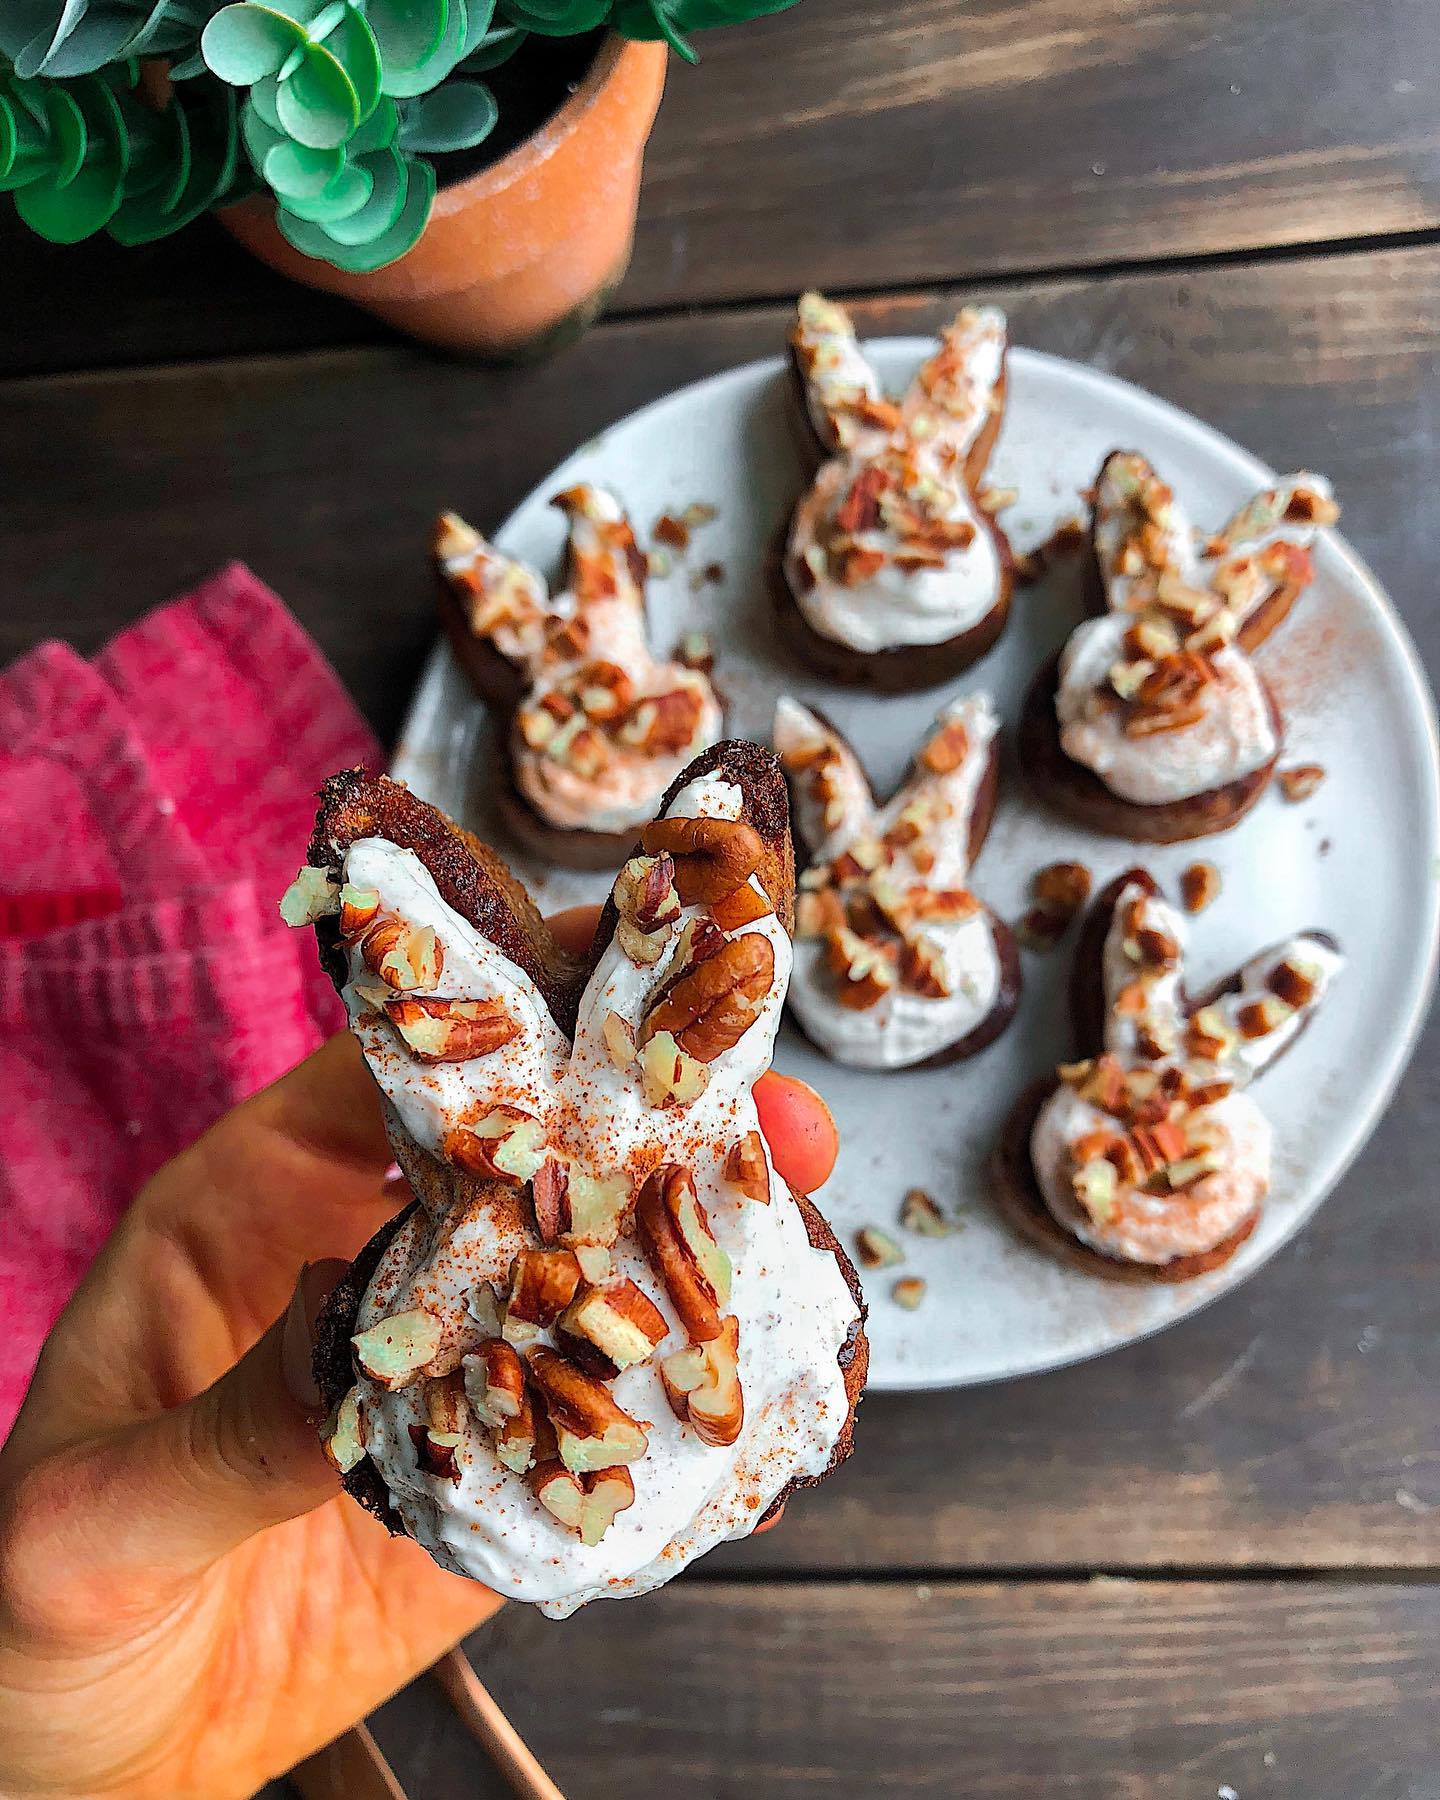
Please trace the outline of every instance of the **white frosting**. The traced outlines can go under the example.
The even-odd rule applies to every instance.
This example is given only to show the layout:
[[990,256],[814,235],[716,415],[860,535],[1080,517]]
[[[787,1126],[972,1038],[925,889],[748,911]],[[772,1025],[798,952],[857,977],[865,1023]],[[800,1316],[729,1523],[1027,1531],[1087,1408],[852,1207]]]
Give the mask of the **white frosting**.
[[[1093,771],[1117,797],[1138,805],[1168,805],[1230,784],[1269,764],[1280,747],[1264,686],[1247,653],[1233,646],[1210,652],[1216,680],[1201,691],[1202,718],[1178,729],[1131,737],[1108,681],[1111,669],[1127,659],[1121,641],[1146,603],[1145,583],[1154,586],[1154,567],[1127,573],[1121,565],[1123,551],[1135,528],[1136,488],[1155,477],[1142,458],[1126,454],[1107,459],[1098,487],[1095,514],[1095,549],[1109,611],[1078,626],[1062,654],[1056,703],[1062,749],[1071,760]],[[1331,488],[1323,478],[1308,473],[1292,476],[1249,501],[1202,554],[1187,513],[1172,496],[1152,505],[1150,523],[1156,537],[1155,558],[1188,587],[1221,599],[1236,631],[1277,590],[1277,582],[1258,567],[1258,559],[1276,545],[1303,550],[1315,537],[1316,524],[1284,517],[1298,494],[1331,505]]]
[[[992,1013],[1000,995],[1001,965],[989,914],[983,910],[955,923],[923,922],[913,930],[938,953],[947,995],[930,998],[898,984],[870,1007],[859,1011],[840,1003],[822,938],[798,938],[790,1003],[809,1038],[836,1061],[856,1068],[893,1069],[915,1065],[969,1036]],[[918,768],[886,805],[877,807],[866,778],[850,747],[809,710],[785,695],[777,704],[773,739],[779,754],[821,741],[838,753],[834,825],[829,827],[800,777],[796,804],[802,835],[818,849],[812,867],[832,861],[861,839],[880,840],[916,799],[932,801],[935,818],[917,841],[934,855],[934,866],[922,873],[913,860],[914,845],[897,848],[885,873],[899,888],[957,889],[968,885],[970,824],[1000,723],[988,694],[960,696],[937,717],[937,729],[953,719],[964,725],[969,747],[957,769],[941,777]]]
[[[889,437],[877,432],[853,433],[848,451],[825,464],[795,511],[787,545],[784,573],[803,616],[819,634],[863,652],[943,642],[977,625],[997,604],[1003,575],[994,538],[968,487],[965,458],[989,418],[1002,375],[1006,340],[1004,315],[993,308],[967,309],[947,332],[940,352],[921,371],[902,405],[902,425]],[[877,463],[902,472],[902,490],[941,521],[968,524],[975,533],[967,545],[945,548],[942,567],[906,570],[893,559],[908,548],[904,537],[885,520],[849,535],[856,546],[886,558],[876,572],[849,586],[839,579],[823,548],[836,531],[835,518],[862,471]],[[823,436],[833,440],[836,389],[876,396],[880,388],[852,334],[833,333],[824,339],[824,379],[808,383],[809,405]]]
[[1219,679],[1202,691],[1203,717],[1192,726],[1136,739],[1125,734],[1123,713],[1096,705],[1097,690],[1104,687],[1109,670],[1122,657],[1121,642],[1130,619],[1113,613],[1082,623],[1062,653],[1057,705],[1064,754],[1096,773],[1116,796],[1139,805],[1164,805],[1229,784],[1270,763],[1279,748],[1264,687],[1250,659],[1234,648],[1219,651],[1212,660]]
[[[748,1533],[791,1479],[824,1473],[850,1412],[838,1356],[857,1320],[857,1308],[832,1252],[810,1248],[800,1211],[773,1172],[769,1205],[749,1200],[722,1177],[727,1149],[758,1124],[750,1086],[769,1065],[790,968],[789,940],[773,914],[744,929],[765,934],[774,949],[776,980],[754,1025],[711,1065],[708,1089],[683,1112],[660,1113],[642,1101],[636,1071],[616,1069],[600,1036],[609,1010],[638,1025],[671,960],[639,968],[612,942],[585,990],[573,1050],[527,976],[445,904],[419,859],[380,839],[354,843],[345,859],[347,880],[380,891],[382,908],[436,932],[445,954],[437,993],[466,998],[501,996],[524,1032],[502,1051],[467,1063],[425,1065],[410,1058],[386,1023],[362,1011],[348,989],[351,1016],[373,1073],[409,1135],[433,1150],[457,1115],[484,1113],[496,1101],[543,1107],[551,1144],[597,1176],[674,1159],[689,1167],[718,1242],[731,1258],[746,1423],[734,1447],[710,1448],[672,1415],[654,1361],[623,1371],[611,1385],[617,1403],[649,1426],[648,1450],[632,1468],[636,1499],[592,1548],[545,1513],[522,1479],[500,1466],[483,1431],[472,1428],[462,1446],[459,1484],[420,1471],[407,1427],[422,1420],[419,1386],[390,1393],[360,1379],[365,1441],[410,1533],[445,1566],[561,1617],[592,1598],[642,1592],[662,1583],[716,1543]],[[358,1329],[418,1302],[454,1317],[482,1281],[502,1281],[528,1234],[499,1232],[490,1216],[417,1215],[389,1248],[361,1306]],[[673,1328],[656,1357],[683,1347],[685,1339],[664,1290],[637,1246],[623,1238],[612,1254],[615,1268],[644,1287]],[[738,817],[742,798],[736,787],[709,775],[683,789],[670,815]]]
[[[619,501],[605,489],[579,488],[568,506],[572,548],[606,566],[612,591],[578,600],[572,591],[546,598],[544,584],[533,569],[504,557],[481,539],[478,548],[447,558],[443,565],[452,579],[466,575],[520,596],[522,622],[501,624],[486,632],[499,650],[527,672],[534,684],[517,712],[509,746],[516,785],[534,811],[555,827],[615,834],[629,832],[652,818],[659,799],[686,764],[720,738],[723,711],[706,675],[654,657],[648,639],[644,593],[624,553],[604,538],[605,527],[629,526]],[[608,760],[599,774],[587,773],[527,742],[522,723],[545,694],[595,661],[616,665],[631,680],[634,704],[684,688],[699,697],[700,707],[690,738],[674,751],[648,753],[607,737]],[[552,623],[579,619],[586,629],[586,643],[579,654],[559,655],[545,628]]]
[[[1104,1047],[1126,1068],[1160,1069],[1166,1061],[1180,1061],[1201,1081],[1225,1080],[1233,1091],[1195,1114],[1223,1165],[1176,1193],[1154,1195],[1120,1182],[1112,1209],[1101,1219],[1077,1201],[1073,1185],[1075,1144],[1089,1133],[1123,1131],[1118,1121],[1064,1082],[1046,1101],[1035,1121],[1030,1146],[1033,1167],[1044,1201],[1058,1221],[1089,1247],[1119,1259],[1154,1265],[1210,1251],[1238,1230],[1261,1203],[1269,1189],[1272,1133],[1268,1120],[1243,1089],[1288,1047],[1326,995],[1344,960],[1337,950],[1312,934],[1298,934],[1252,957],[1239,972],[1235,990],[1213,1003],[1234,1031],[1242,1010],[1269,993],[1268,979],[1284,961],[1303,966],[1315,984],[1312,996],[1261,1037],[1240,1036],[1211,1062],[1186,1061],[1183,1034],[1191,1008],[1182,985],[1187,922],[1173,906],[1132,881],[1119,894],[1102,951],[1101,975],[1105,999]],[[1178,947],[1173,966],[1145,973],[1145,1011],[1140,1018],[1117,1009],[1117,998],[1137,980],[1137,962],[1126,948],[1132,907],[1135,925],[1163,933]],[[1145,1060],[1139,1049],[1139,1028],[1173,1039],[1176,1054],[1163,1060]]]
[[1045,1202],[1060,1223],[1091,1248],[1122,1260],[1156,1265],[1212,1250],[1251,1217],[1269,1189],[1272,1129],[1250,1096],[1236,1091],[1205,1110],[1204,1118],[1226,1159],[1224,1168],[1205,1176],[1180,1193],[1155,1197],[1135,1187],[1121,1186],[1113,1213],[1102,1223],[1076,1202],[1071,1184],[1071,1146],[1088,1131],[1117,1129],[1115,1120],[1080,1097],[1074,1089],[1062,1083],[1040,1111],[1031,1138],[1032,1163]]

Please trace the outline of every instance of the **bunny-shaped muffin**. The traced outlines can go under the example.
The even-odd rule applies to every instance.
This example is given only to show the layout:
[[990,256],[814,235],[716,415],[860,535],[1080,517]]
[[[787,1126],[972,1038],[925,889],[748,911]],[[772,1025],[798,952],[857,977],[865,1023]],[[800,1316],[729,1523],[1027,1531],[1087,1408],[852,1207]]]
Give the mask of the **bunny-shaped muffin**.
[[965,885],[994,815],[998,774],[998,719],[987,695],[962,696],[943,711],[897,794],[880,806],[853,749],[827,721],[787,696],[777,703],[773,740],[791,784],[797,828],[813,859],[801,877],[791,1006],[806,1035],[836,1061],[858,1068],[888,1069],[947,1062],[973,1054],[992,1042],[1013,1018],[1020,989],[1019,961],[1013,935]]
[[1259,953],[1203,998],[1187,996],[1183,981],[1186,926],[1147,871],[1137,866],[1116,877],[1096,899],[1081,936],[1071,981],[1075,1029],[1086,1056],[1023,1094],[1008,1122],[996,1161],[997,1192],[1005,1213],[1031,1240],[1085,1269],[1117,1279],[1178,1281],[1203,1273],[1226,1262],[1253,1231],[1270,1184],[1271,1127],[1257,1103],[1243,1090],[1291,1045],[1321,1004],[1344,962],[1332,938],[1305,932]]
[[835,680],[900,691],[935,685],[970,665],[995,643],[1006,622],[1013,579],[1009,542],[976,498],[1002,421],[1006,382],[1005,316],[992,307],[961,311],[899,404],[887,400],[842,308],[813,293],[802,297],[791,341],[794,361],[813,434],[827,458],[794,511],[783,559],[780,599],[788,630],[798,629],[805,660]]
[[646,1592],[723,1539],[746,1534],[796,1486],[818,1479],[847,1454],[867,1355],[857,1277],[815,1207],[792,1193],[772,1167],[750,1090],[769,1063],[790,969],[793,874],[785,786],[773,757],[748,743],[717,745],[677,778],[619,877],[587,960],[564,957],[520,886],[490,850],[397,784],[352,770],[327,782],[308,861],[283,909],[292,922],[310,921],[385,1103],[387,1131],[417,1202],[371,1241],[323,1316],[316,1371],[331,1412],[325,1443],[351,1494],[449,1568],[561,1616],[591,1598]]
[[581,868],[613,868],[622,860],[638,826],[651,817],[660,796],[690,759],[719,738],[722,710],[706,674],[655,657],[648,642],[645,603],[647,564],[620,504],[605,490],[583,484],[555,496],[570,524],[564,591],[551,595],[536,570],[500,552],[452,513],[438,520],[433,547],[441,575],[442,615],[459,659],[483,700],[512,712],[508,748],[510,778],[499,794],[506,821],[522,843],[554,861]]
[[1254,496],[1218,534],[1199,547],[1189,519],[1172,492],[1140,454],[1116,451],[1105,460],[1093,502],[1091,612],[1058,656],[1041,670],[1026,701],[1020,736],[1021,764],[1047,798],[1091,829],[1150,842],[1179,842],[1230,828],[1254,805],[1270,780],[1282,744],[1283,722],[1252,655],[1285,617],[1314,574],[1308,547],[1318,527],[1333,523],[1339,514],[1326,481],[1312,474],[1295,475]]

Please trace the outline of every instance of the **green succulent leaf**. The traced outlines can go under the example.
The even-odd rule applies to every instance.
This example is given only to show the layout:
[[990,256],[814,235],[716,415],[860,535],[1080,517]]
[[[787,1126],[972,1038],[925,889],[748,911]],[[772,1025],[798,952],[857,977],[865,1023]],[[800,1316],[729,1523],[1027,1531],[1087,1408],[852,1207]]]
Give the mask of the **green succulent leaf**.
[[323,37],[323,48],[337,59],[355,91],[361,120],[368,117],[381,97],[382,61],[377,40],[366,17],[355,4],[344,3],[338,7],[339,17]]
[[373,189],[373,176],[363,163],[343,162],[339,172],[326,188],[312,197],[284,196],[284,206],[299,218],[328,227],[341,222],[364,207]]
[[413,71],[423,67],[435,53],[444,39],[450,10],[446,0],[369,0],[364,9],[379,48],[382,63],[386,70]]
[[405,103],[399,141],[407,151],[438,154],[470,148],[482,142],[494,128],[500,112],[492,91],[483,82],[452,79],[432,92]]
[[282,138],[271,146],[257,166],[257,171],[278,196],[291,203],[319,197],[337,179],[344,165],[345,155],[341,148],[315,149]]
[[57,189],[64,188],[78,175],[84,161],[88,138],[87,120],[78,101],[66,87],[44,84],[42,92],[53,162],[50,183]]
[[506,24],[488,28],[474,49],[465,56],[459,66],[464,73],[476,75],[486,73],[500,66],[516,53],[529,34],[519,26]]
[[234,86],[247,86],[278,74],[297,49],[303,51],[309,46],[304,28],[283,12],[244,0],[240,3],[223,6],[208,23],[201,37],[201,49],[209,69],[222,80]]
[[[370,272],[398,259],[417,241],[430,214],[436,189],[433,167],[422,160],[396,158],[401,171],[397,178],[399,204],[390,223],[363,241],[342,242],[323,227],[295,217],[283,208],[277,213],[277,223],[283,235],[302,253],[354,272]],[[387,179],[376,172],[376,192]],[[360,219],[347,222],[351,233],[360,226]],[[368,205],[377,206],[376,220],[383,218],[374,197]]]
[[362,115],[358,94],[343,66],[325,46],[307,44],[302,58],[291,74],[278,82],[275,94],[275,112],[281,129],[300,144],[319,149],[332,148],[345,142],[359,124]]
[[552,36],[578,35],[606,23],[613,0],[500,0],[499,11],[512,23],[541,35]]
[[160,195],[142,194],[126,200],[109,227],[111,236],[126,246],[149,242],[177,231],[212,206],[236,197],[239,136],[236,100],[231,89],[208,77],[174,93],[169,110],[178,110],[177,130],[184,132],[189,152],[185,182]]
[[400,125],[399,113],[395,102],[383,95],[368,118],[362,122],[345,146],[345,154],[353,159],[390,147],[398,136]]
[[34,179],[47,165],[49,140],[44,122],[37,122],[30,110],[18,101],[18,96],[0,89],[0,192],[19,187]]
[[94,234],[109,222],[122,202],[128,158],[128,139],[118,101],[107,84],[92,75],[76,83],[72,103],[81,114],[86,149],[81,167],[62,182],[54,177],[37,179],[16,191],[15,205],[20,217],[37,233],[56,243],[75,243]]
[[[469,14],[467,0],[448,0],[443,34],[437,46],[422,63],[407,69],[386,65],[383,74],[383,92],[394,98],[409,98],[436,89],[452,71],[460,59],[469,35]],[[489,4],[489,0],[481,0],[481,4]]]

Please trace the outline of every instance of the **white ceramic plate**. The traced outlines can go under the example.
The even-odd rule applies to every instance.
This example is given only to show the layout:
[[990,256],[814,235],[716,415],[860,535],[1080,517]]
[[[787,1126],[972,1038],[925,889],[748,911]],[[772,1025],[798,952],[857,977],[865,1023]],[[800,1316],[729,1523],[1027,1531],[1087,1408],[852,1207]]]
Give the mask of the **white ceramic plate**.
[[[1198,855],[1218,863],[1225,886],[1192,933],[1191,980],[1198,986],[1294,928],[1321,927],[1339,936],[1350,963],[1321,1016],[1256,1091],[1276,1127],[1275,1184],[1258,1230],[1224,1270],[1184,1285],[1121,1286],[1075,1274],[1015,1239],[988,1206],[983,1164],[1010,1103],[1023,1084],[1070,1053],[1063,996],[1071,946],[1025,961],[1025,995],[1013,1027],[979,1058],[937,1071],[861,1074],[828,1063],[787,1026],[775,1062],[824,1092],[841,1126],[842,1156],[820,1202],[842,1239],[871,1222],[905,1239],[905,1267],[866,1274],[875,1388],[955,1387],[1044,1369],[1110,1350],[1184,1317],[1245,1278],[1301,1227],[1358,1152],[1383,1110],[1409,1053],[1433,975],[1437,917],[1437,752],[1433,706],[1409,639],[1374,577],[1332,532],[1318,546],[1316,584],[1259,656],[1289,723],[1285,762],[1319,761],[1328,777],[1310,801],[1290,806],[1273,790],[1235,832],[1199,844],[1150,851],[1144,859],[1166,886]],[[915,696],[876,698],[814,680],[784,641],[763,580],[764,551],[809,474],[794,431],[786,366],[777,356],[689,386],[627,418],[564,462],[494,534],[505,549],[553,571],[563,535],[549,496],[582,479],[614,487],[645,540],[658,516],[701,500],[719,509],[671,573],[650,587],[654,641],[666,649],[692,627],[711,635],[731,733],[767,741],[775,697],[786,689],[822,706],[853,739],[880,787],[896,782],[933,714],[953,690],[988,687],[1012,727],[1030,674],[1079,618],[1078,559],[1018,596],[1002,643],[956,685]],[[1010,357],[1009,405],[990,480],[1021,495],[1003,520],[1018,550],[1046,540],[1114,446],[1141,449],[1184,495],[1200,525],[1217,524],[1273,472],[1213,430],[1141,390],[1087,368],[1019,348]],[[495,763],[491,724],[442,644],[424,673],[393,772],[502,848],[508,848],[489,801]],[[1004,917],[1019,917],[1033,870],[1060,857],[1087,863],[1098,884],[1140,857],[1129,846],[1069,827],[1032,801],[1008,746],[999,811],[972,884]],[[544,868],[511,854],[546,910],[604,895],[606,879]],[[962,1225],[944,1241],[907,1237],[895,1220],[909,1186],[924,1186]],[[893,392],[934,346],[926,339],[875,340],[868,347]],[[920,1310],[906,1313],[888,1295],[901,1274],[923,1275],[929,1286]],[[712,563],[725,571],[718,584],[699,577]]]

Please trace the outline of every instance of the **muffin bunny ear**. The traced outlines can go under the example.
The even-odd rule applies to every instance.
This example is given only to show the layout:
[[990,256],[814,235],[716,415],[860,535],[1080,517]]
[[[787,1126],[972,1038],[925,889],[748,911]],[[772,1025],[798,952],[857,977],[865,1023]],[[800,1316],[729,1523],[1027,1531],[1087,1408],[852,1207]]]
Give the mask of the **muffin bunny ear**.
[[776,703],[772,736],[774,748],[790,778],[795,829],[816,862],[828,861],[857,836],[871,835],[877,809],[869,779],[851,746],[822,716],[785,694]]
[[885,397],[882,383],[860,347],[846,309],[813,291],[801,296],[790,340],[795,367],[803,385],[809,420],[825,453],[858,452],[883,440],[899,422],[901,410]]
[[[566,565],[566,590],[578,615],[597,603],[617,600],[643,613],[645,584],[648,577],[648,560],[638,545],[628,516],[614,494],[589,484],[580,484],[556,495],[553,504],[565,514],[569,525]],[[556,605],[567,612],[566,596],[559,596]]]
[[966,474],[972,483],[979,480],[995,436],[1003,405],[1007,336],[1005,315],[994,307],[964,308],[942,334],[940,349],[920,367],[902,403],[902,426],[920,448],[947,449],[967,463]]
[[1197,567],[1194,527],[1174,494],[1144,457],[1135,452],[1115,451],[1105,458],[1097,479],[1093,507],[1093,541],[1095,558],[1106,605],[1111,612],[1127,612],[1138,581],[1152,582],[1158,571],[1171,570],[1187,581],[1194,577]]
[[1300,472],[1253,496],[1205,548],[1204,580],[1235,615],[1238,641],[1251,651],[1275,629],[1314,574],[1310,550],[1317,528],[1334,523],[1340,514],[1330,484],[1321,476]]
[[440,573],[447,602],[446,621],[457,644],[488,644],[513,670],[526,677],[543,656],[553,612],[546,582],[532,566],[504,554],[456,513],[440,514],[432,538],[432,551]]
[[905,780],[886,809],[886,824],[919,842],[942,824],[944,837],[956,846],[963,863],[940,857],[932,878],[937,886],[965,878],[988,833],[995,802],[995,754],[999,720],[988,694],[976,693],[958,697],[938,715],[934,729],[917,751]]
[[[1344,960],[1332,938],[1317,932],[1300,933],[1260,951],[1199,998],[1188,996],[1184,984],[1186,927],[1181,914],[1164,899],[1149,872],[1137,867],[1116,878],[1100,896],[1077,958],[1077,983],[1094,982],[1096,957],[1103,1012],[1103,1048],[1128,1063],[1178,1057],[1208,1064],[1235,1086],[1244,1086],[1264,1072],[1287,1050],[1323,1001]],[[1077,1024],[1085,1030],[1083,987],[1077,986]]]
[[547,668],[584,656],[588,648],[590,612],[602,604],[613,610],[606,622],[606,653],[612,658],[635,649],[648,657],[644,636],[644,587],[649,568],[622,506],[610,493],[585,483],[556,495],[555,502],[569,521],[564,589],[552,596],[540,574],[528,564],[505,555],[456,514],[446,513],[437,521],[432,548],[448,590],[461,609],[469,637],[488,643],[529,683],[537,681]]

